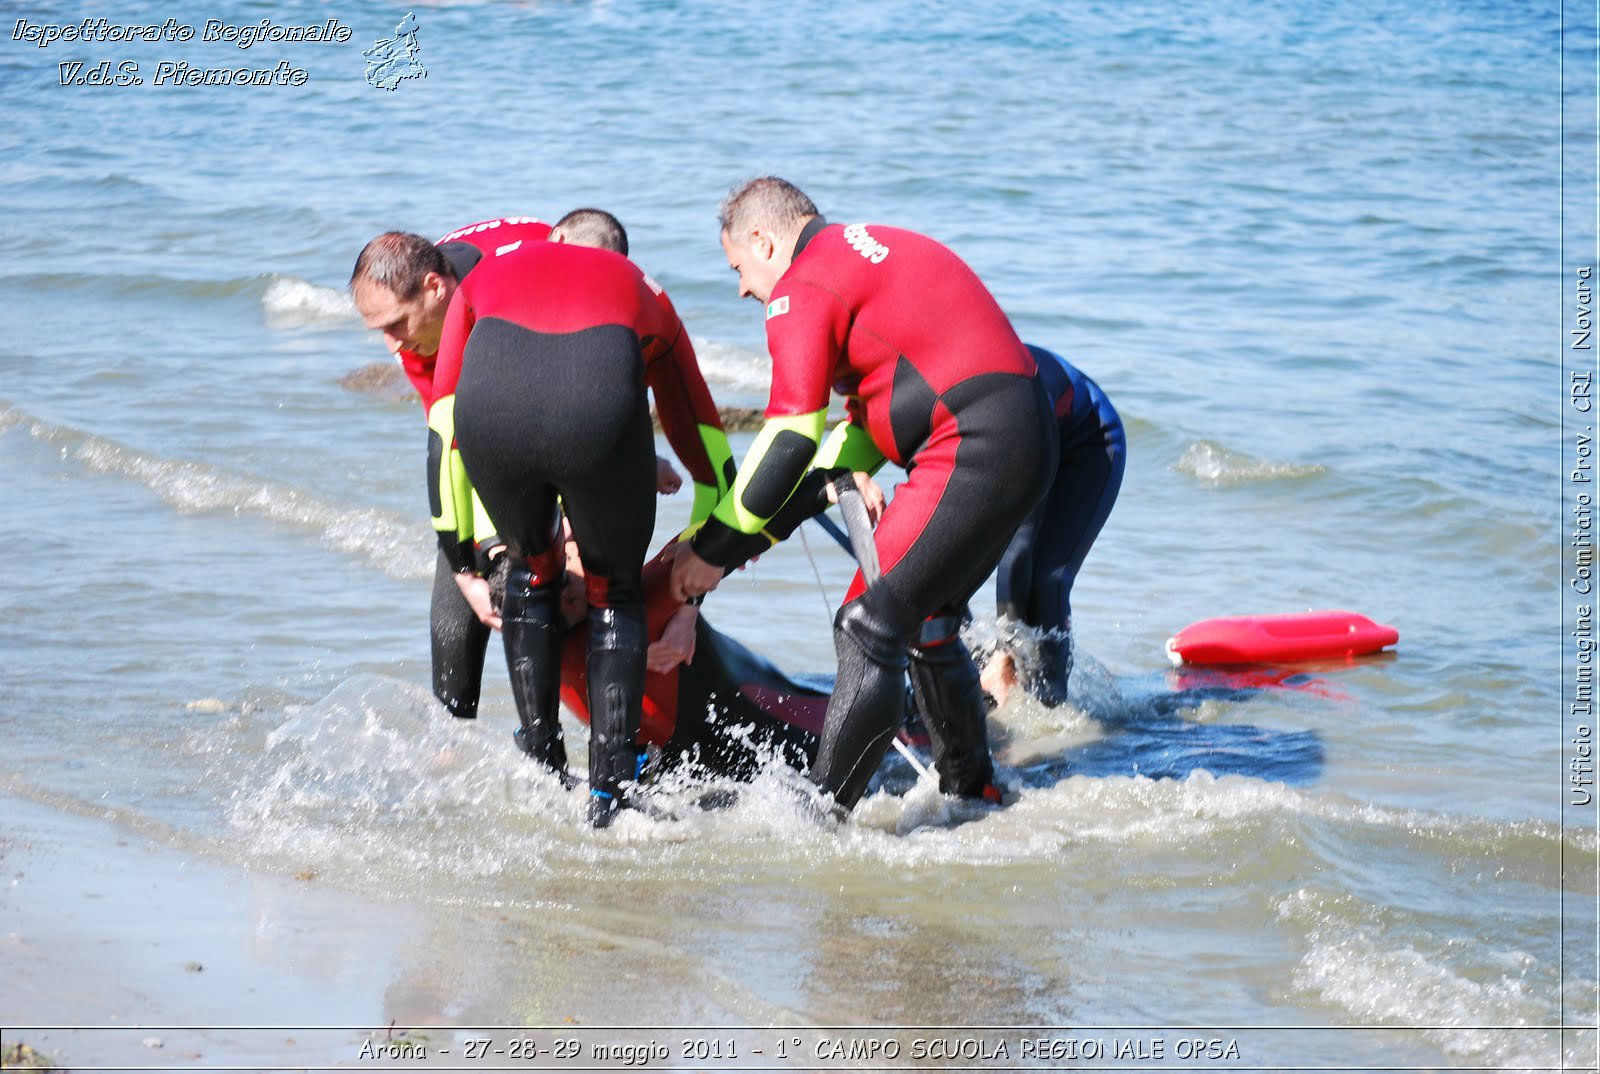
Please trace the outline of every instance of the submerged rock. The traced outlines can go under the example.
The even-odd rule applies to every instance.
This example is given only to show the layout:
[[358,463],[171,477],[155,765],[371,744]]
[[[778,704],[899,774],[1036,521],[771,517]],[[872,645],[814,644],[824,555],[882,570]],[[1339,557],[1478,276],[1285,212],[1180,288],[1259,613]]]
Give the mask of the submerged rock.
[[415,393],[402,368],[393,361],[375,361],[348,372],[339,379],[339,385],[344,389],[388,401],[403,401],[414,397]]
[[54,1062],[25,1043],[18,1042],[5,1045],[0,1052],[0,1069],[33,1072],[33,1074],[52,1074],[59,1071]]

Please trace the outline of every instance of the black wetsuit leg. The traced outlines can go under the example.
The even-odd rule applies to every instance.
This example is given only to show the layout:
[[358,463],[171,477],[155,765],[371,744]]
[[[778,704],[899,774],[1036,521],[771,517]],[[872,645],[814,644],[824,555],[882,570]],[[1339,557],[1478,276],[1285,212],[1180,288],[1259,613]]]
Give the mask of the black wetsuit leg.
[[[1044,390],[1033,377],[984,374],[946,391],[941,400],[956,416],[959,438],[925,454],[919,451],[908,482],[898,490],[875,535],[882,560],[890,563],[881,580],[843,608],[835,621],[835,647],[840,659],[838,683],[828,710],[813,778],[846,809],[854,807],[902,720],[908,649],[927,617],[943,612],[956,615],[997,564],[1012,534],[1042,496],[1057,462],[1057,431]],[[929,692],[923,716],[938,741],[963,746],[938,757],[942,786],[962,795],[983,794],[988,779],[985,713],[981,697],[953,682],[952,688]],[[976,676],[965,648],[947,651],[952,663],[936,668],[936,675]],[[936,462],[933,474],[919,474],[925,457]]]
[[828,707],[811,778],[846,811],[854,807],[875,772],[903,718],[908,645],[917,628],[920,617],[881,582],[839,609],[834,621],[834,642],[838,665],[835,688]]
[[1077,574],[1117,499],[1125,469],[1126,434],[1119,416],[1106,397],[1095,388],[1087,415],[1073,423],[1068,416],[1060,421],[1061,452],[1057,469],[1045,499],[1016,533],[1001,562],[996,579],[997,614],[1045,631],[1039,640],[1038,668],[1023,670],[1024,686],[1047,705],[1064,702],[1072,665],[1070,596]]
[[490,629],[477,618],[455,581],[454,571],[441,551],[437,559],[430,606],[430,623],[433,693],[454,717],[466,719],[476,718],[479,701],[483,667]]
[[517,556],[510,565],[502,608],[502,632],[520,723],[515,739],[519,749],[564,777],[567,761],[559,715],[560,653],[562,625],[559,613],[560,575],[537,584],[526,560]]
[[645,652],[641,572],[655,523],[655,457],[638,340],[626,327],[607,325],[565,334],[537,333],[507,321],[487,317],[476,325],[465,349],[456,405],[457,439],[467,471],[503,538],[534,565],[534,585],[560,577],[559,549],[554,546],[555,495],[559,494],[584,563],[591,614],[589,673],[591,724],[590,767],[594,822],[604,825],[617,804],[619,785],[633,776],[634,742],[641,716]]
[[935,713],[934,719],[925,719],[942,793],[971,797],[983,796],[993,780],[993,764],[987,740],[986,707],[977,668],[959,633],[962,615],[947,613],[927,619],[909,650],[909,676],[918,713]]

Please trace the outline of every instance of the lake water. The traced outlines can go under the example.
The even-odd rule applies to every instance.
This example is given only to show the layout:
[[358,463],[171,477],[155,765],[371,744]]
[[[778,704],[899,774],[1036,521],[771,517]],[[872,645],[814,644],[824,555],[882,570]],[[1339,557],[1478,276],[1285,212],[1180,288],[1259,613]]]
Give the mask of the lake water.
[[[1594,12],[1517,3],[1010,4],[448,3],[415,8],[423,76],[387,92],[367,84],[362,50],[390,33],[406,7],[215,0],[188,23],[346,24],[350,42],[29,42],[12,21],[161,23],[168,6],[10,3],[0,47],[0,250],[11,315],[0,343],[0,533],[16,558],[0,579],[2,786],[12,796],[85,805],[197,856],[485,920],[473,943],[516,943],[527,971],[508,992],[472,988],[471,954],[433,955],[399,971],[436,982],[379,1000],[402,1023],[553,1025],[571,996],[628,977],[617,1024],[1196,1028],[1244,1042],[1237,1068],[1586,1069],[1596,1058],[1595,810],[1573,806],[1563,696],[1568,382],[1559,360],[1572,293],[1562,262],[1560,63],[1593,67]],[[587,831],[581,801],[534,777],[509,744],[515,717],[498,655],[490,653],[483,720],[452,725],[428,698],[427,598],[432,567],[417,404],[341,388],[340,377],[385,355],[343,296],[348,268],[365,239],[392,226],[433,235],[490,216],[608,207],[630,228],[634,258],[672,293],[720,404],[762,406],[767,372],[759,308],[740,300],[716,241],[715,204],[732,181],[768,171],[794,179],[832,219],[889,222],[939,237],[978,269],[1028,340],[1061,351],[1105,387],[1130,427],[1124,490],[1073,596],[1081,666],[1066,708],[1013,704],[996,715],[997,753],[1016,803],[967,816],[897,769],[839,833],[808,823],[768,775],[728,810]],[[1400,629],[1394,655],[1242,684],[1169,671],[1162,642],[1199,617],[1347,606]],[[832,670],[828,619],[851,565],[817,530],[727,582],[705,607],[712,621],[795,673]],[[306,70],[300,86],[157,86],[161,62]],[[137,62],[145,85],[62,86],[58,62]],[[1594,155],[1576,131],[1563,182],[1593,191]],[[662,504],[663,537],[688,514],[683,494]]]

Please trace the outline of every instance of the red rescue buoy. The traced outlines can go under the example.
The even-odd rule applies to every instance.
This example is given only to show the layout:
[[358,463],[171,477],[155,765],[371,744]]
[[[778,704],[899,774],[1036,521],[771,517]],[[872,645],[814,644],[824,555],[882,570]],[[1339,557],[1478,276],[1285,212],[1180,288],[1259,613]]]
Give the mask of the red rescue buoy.
[[1291,662],[1342,658],[1376,652],[1398,641],[1398,630],[1345,610],[1324,610],[1301,613],[1226,617],[1204,620],[1187,626],[1166,642],[1166,652],[1174,664],[1235,664]]

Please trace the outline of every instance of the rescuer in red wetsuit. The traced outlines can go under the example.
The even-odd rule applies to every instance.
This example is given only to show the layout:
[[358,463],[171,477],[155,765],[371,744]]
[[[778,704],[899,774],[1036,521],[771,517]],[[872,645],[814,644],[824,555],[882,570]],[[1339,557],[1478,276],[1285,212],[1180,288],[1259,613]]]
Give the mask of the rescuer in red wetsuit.
[[[489,252],[510,242],[548,239],[552,226],[533,217],[501,217],[465,226],[437,240],[438,260],[429,258],[422,273],[395,280],[395,287],[355,285],[368,274],[361,259],[351,280],[355,301],[368,326],[382,331],[387,345],[421,399],[425,415],[433,403],[433,367],[446,310],[457,285]],[[453,577],[453,572],[441,551],[437,559],[430,609],[433,693],[453,716],[474,719],[478,707],[484,656],[490,632],[467,603]],[[382,236],[361,253],[362,260],[383,253]]]
[[[772,544],[766,522],[782,508],[808,468],[870,472],[889,459],[911,474],[882,516],[874,537],[883,578],[869,587],[858,573],[834,622],[838,675],[812,777],[846,811],[859,799],[901,722],[908,653],[913,691],[929,727],[943,792],[995,798],[978,673],[957,632],[964,604],[997,564],[1012,534],[1044,494],[1058,457],[1055,421],[1032,357],[985,286],[957,256],[933,240],[909,231],[875,225],[828,225],[805,194],[781,179],[763,177],[737,187],[721,206],[722,244],[730,266],[740,274],[740,293],[764,302],[773,382],[764,424],[733,486],[674,564],[674,594],[687,597],[713,589],[725,572]],[[849,416],[820,447],[831,388],[845,397]]]
[[[645,666],[646,630],[640,575],[655,518],[655,456],[645,386],[653,388],[664,432],[697,484],[721,490],[731,478],[731,453],[683,326],[654,283],[625,258],[609,251],[557,243],[533,242],[496,249],[458,286],[449,306],[438,352],[430,413],[430,499],[443,550],[480,618],[493,619],[488,583],[474,572],[475,497],[512,554],[501,611],[526,752],[559,772],[566,768],[556,705],[559,682],[559,592],[565,563],[557,529],[559,496],[585,566],[590,628],[589,653],[591,819],[598,826],[609,824],[623,782],[632,778]],[[699,525],[714,498],[697,496],[691,527]]]
[[[425,416],[432,404],[434,362],[448,304],[458,284],[488,253],[519,241],[551,239],[628,254],[627,234],[615,217],[601,210],[584,208],[567,213],[553,226],[531,217],[505,217],[466,225],[437,240],[439,260],[418,255],[411,269],[396,275],[393,287],[374,283],[368,278],[377,261],[393,256],[397,233],[379,237],[363,251],[351,281],[356,303],[369,327],[383,331],[386,343],[421,398]],[[466,600],[442,551],[437,559],[430,609],[433,693],[454,717],[471,719],[477,715],[485,650],[491,631]],[[658,492],[675,493],[682,482],[667,460],[657,459]],[[715,501],[716,487],[695,486],[696,499]],[[481,546],[493,544],[487,521],[476,537]],[[663,292],[659,299],[670,308],[670,303]]]

